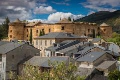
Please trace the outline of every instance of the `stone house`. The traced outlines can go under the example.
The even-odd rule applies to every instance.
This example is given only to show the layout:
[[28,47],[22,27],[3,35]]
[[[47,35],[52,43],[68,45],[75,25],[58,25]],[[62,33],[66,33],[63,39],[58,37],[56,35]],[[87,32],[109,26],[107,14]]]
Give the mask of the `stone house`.
[[[103,51],[104,52],[97,52],[93,51],[95,52],[91,52],[81,57],[76,60],[76,65],[77,65],[79,70],[84,69],[88,69],[92,70],[96,69],[100,71],[103,71],[103,73],[106,77],[108,74],[108,72],[113,70],[117,69],[116,62],[117,62],[113,57],[113,56]],[[85,72],[80,72],[80,74],[83,73]],[[106,62],[108,65],[105,65]]]
[[[40,71],[45,72],[43,71],[49,70],[53,67],[49,65],[51,64],[48,63],[57,63],[55,62],[59,63],[63,62],[67,64],[70,60],[68,56],[63,56],[55,57],[57,56],[51,57],[45,57],[35,56],[30,59],[25,61],[21,64],[19,66],[19,75],[22,75],[22,71],[23,71],[25,65],[27,64],[33,66],[37,67],[35,66],[39,67]],[[54,66],[56,66],[55,64]]]
[[39,49],[40,49],[42,54],[41,55],[41,56],[45,56],[44,52],[45,54],[45,50],[46,48],[51,46],[55,43],[59,43],[66,40],[72,40],[85,41],[83,42],[87,41],[87,37],[85,36],[79,36],[72,34],[64,32],[52,32],[48,34],[46,34],[46,35],[34,38],[34,46]]
[[10,71],[16,72],[14,73],[17,74],[18,72],[18,65],[20,62],[26,60],[24,59],[28,59],[32,57],[33,56],[38,55],[39,57],[39,50],[35,48],[34,47],[29,45],[25,43],[10,42],[4,43],[2,45],[2,42],[0,42],[1,43],[0,48],[0,76],[1,80],[5,80],[10,78],[8,76]]

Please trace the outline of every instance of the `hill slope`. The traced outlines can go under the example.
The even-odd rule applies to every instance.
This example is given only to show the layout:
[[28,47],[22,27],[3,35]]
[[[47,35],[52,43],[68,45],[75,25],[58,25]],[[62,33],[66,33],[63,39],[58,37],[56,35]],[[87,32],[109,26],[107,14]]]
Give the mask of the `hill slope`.
[[[113,30],[116,31],[120,31],[120,10],[119,10],[112,12],[106,11],[102,11],[94,13],[90,15],[84,17],[77,20],[75,21],[80,22],[93,22],[99,24],[100,24],[104,22],[108,24],[113,27]],[[116,30],[116,28],[117,28],[117,29]],[[119,29],[118,30],[118,28],[119,28]]]

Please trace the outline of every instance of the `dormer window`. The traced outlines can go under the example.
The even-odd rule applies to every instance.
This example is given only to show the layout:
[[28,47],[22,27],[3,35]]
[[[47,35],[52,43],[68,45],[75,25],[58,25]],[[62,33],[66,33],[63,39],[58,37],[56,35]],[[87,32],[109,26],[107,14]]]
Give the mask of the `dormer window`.
[[62,25],[61,30],[64,30],[64,26],[63,27]]

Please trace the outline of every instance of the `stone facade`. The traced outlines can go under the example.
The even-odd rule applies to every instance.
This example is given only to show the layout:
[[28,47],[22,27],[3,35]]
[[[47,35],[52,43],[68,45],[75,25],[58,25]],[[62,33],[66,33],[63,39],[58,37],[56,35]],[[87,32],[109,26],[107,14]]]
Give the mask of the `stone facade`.
[[30,33],[30,29],[32,29],[32,34],[33,38],[38,37],[40,33],[40,30],[44,30],[45,34],[49,33],[50,32],[66,32],[71,33],[82,36],[84,35],[89,36],[91,36],[93,32],[91,31],[95,30],[96,36],[98,32],[97,28],[98,30],[98,26],[96,24],[90,23],[92,24],[88,23],[79,23],[81,22],[77,23],[76,22],[66,23],[60,23],[50,24],[46,24],[38,22],[37,23],[33,22],[35,24],[30,25],[28,25],[32,23],[24,23],[18,20],[16,20],[16,21],[9,24],[9,35],[8,33],[9,40],[15,40],[13,39],[22,40],[29,40]]
[[80,22],[71,22],[66,19],[64,19],[57,23],[53,24],[47,24],[39,22],[35,22],[25,23],[21,22],[19,19],[17,20],[16,21],[9,24],[9,35],[8,33],[9,40],[15,40],[13,39],[21,40],[25,40],[29,41],[30,33],[30,29],[32,29],[32,37],[34,38],[39,36],[40,32],[41,29],[41,31],[44,30],[45,34],[49,33],[50,32],[66,32],[81,36],[87,36],[92,37],[93,35],[93,31],[95,34],[96,37],[99,31],[100,33],[101,31],[102,35],[106,36],[110,36],[108,34],[112,32],[112,28],[110,27],[103,27],[105,26],[100,27],[100,32],[99,30],[99,26],[96,26],[98,25],[94,23]]

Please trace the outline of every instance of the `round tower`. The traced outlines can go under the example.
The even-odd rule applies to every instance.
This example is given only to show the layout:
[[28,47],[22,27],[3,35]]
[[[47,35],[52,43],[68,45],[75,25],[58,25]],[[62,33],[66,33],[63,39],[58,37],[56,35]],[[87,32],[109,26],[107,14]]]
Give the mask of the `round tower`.
[[105,38],[110,38],[112,35],[112,27],[111,27],[105,23],[102,23],[100,26],[100,32],[101,36],[103,36]]
[[22,22],[18,19],[15,20],[15,21],[9,24],[9,30],[8,34],[9,40],[24,40],[24,29],[25,23]]

